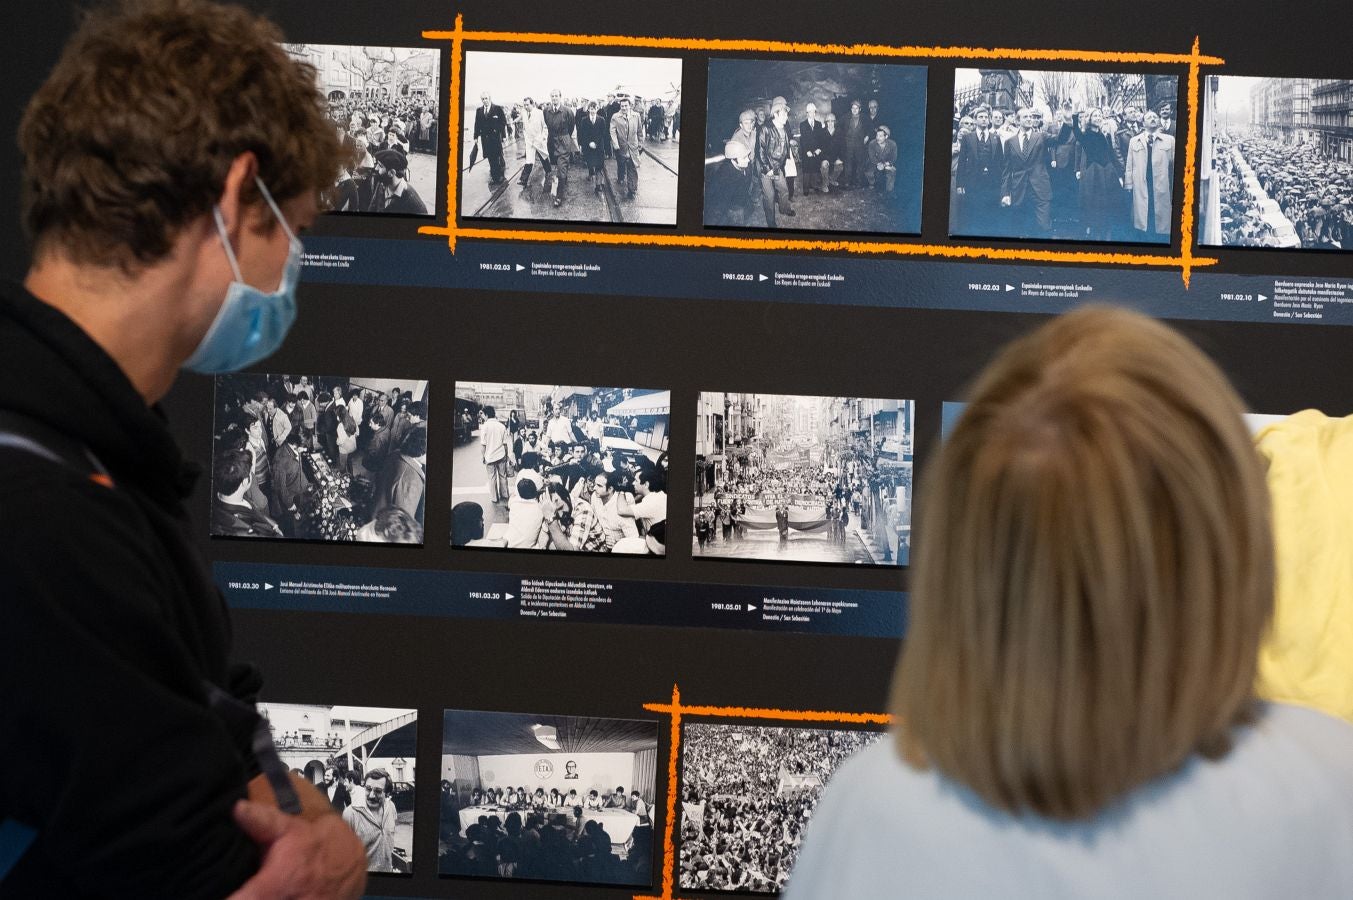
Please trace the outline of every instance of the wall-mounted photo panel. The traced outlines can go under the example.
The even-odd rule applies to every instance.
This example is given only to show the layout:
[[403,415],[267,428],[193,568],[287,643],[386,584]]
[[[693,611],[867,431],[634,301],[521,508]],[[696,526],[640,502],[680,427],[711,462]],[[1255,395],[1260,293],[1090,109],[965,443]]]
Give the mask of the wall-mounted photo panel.
[[452,545],[462,547],[665,556],[666,551],[667,455],[670,390],[487,382],[458,382],[455,387],[456,417],[452,499]]
[[426,474],[428,382],[414,379],[240,373],[216,376],[210,532],[211,536],[359,542],[422,544]]
[[657,721],[511,713],[446,710],[444,716],[442,763],[439,873],[452,876],[542,880],[590,884],[651,886],[658,727]]
[[898,566],[908,564],[910,542],[915,401],[720,392],[701,392],[696,431],[696,472],[693,553],[696,559],[715,558]]
[[460,185],[460,216],[474,218],[622,224],[675,225],[678,186],[682,64],[679,58],[469,51],[465,63]]
[[438,151],[446,136],[439,122],[441,50],[433,48],[284,43],[287,54],[314,67],[320,88],[328,100],[330,118],[334,121],[348,154],[338,181],[324,197],[327,212],[434,216],[438,185],[441,180]]
[[709,64],[704,191],[704,223],[709,226],[893,234],[920,233],[927,69],[919,66],[792,60],[712,59]]
[[417,715],[414,709],[259,702],[258,711],[267,719],[279,758],[295,772],[315,785],[362,841],[367,853],[369,872],[412,873]]
[[955,71],[954,112],[951,148],[950,235],[997,238],[1168,244],[1175,219],[1173,196],[1176,149],[1178,76],[1170,75],[961,68]]
[[1199,244],[1210,246],[1343,250],[1353,248],[1353,124],[1353,83],[1345,79],[1267,78],[1213,75],[1205,79],[1202,135],[1203,155],[1199,175]]
[[846,759],[886,736],[880,732],[791,727],[690,723],[683,727],[681,785],[679,887],[690,890],[778,893],[789,880],[805,830],[828,781]]

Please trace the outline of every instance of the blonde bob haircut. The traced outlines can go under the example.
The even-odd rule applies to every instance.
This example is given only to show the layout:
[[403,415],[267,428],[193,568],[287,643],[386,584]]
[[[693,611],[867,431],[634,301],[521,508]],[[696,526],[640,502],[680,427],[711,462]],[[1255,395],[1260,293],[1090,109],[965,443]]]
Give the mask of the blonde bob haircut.
[[943,446],[918,503],[918,544],[911,591],[911,621],[891,692],[899,751],[913,766],[933,765],[998,809],[1066,820],[1088,818],[1135,788],[1177,768],[1195,752],[1214,760],[1229,752],[1233,727],[1254,720],[1257,654],[1274,605],[1274,559],[1263,467],[1243,422],[1241,402],[1221,371],[1185,338],[1161,323],[1125,310],[1091,307],[1060,317],[1006,348],[977,380],[961,418]]

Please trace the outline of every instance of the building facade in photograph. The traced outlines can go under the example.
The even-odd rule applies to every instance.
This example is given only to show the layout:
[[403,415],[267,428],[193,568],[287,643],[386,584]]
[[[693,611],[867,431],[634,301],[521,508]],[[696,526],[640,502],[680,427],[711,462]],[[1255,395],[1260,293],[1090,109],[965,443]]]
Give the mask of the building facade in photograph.
[[1346,162],[1353,162],[1353,79],[1318,79],[1310,82],[1310,112],[1311,128],[1319,141],[1322,151],[1326,156]]

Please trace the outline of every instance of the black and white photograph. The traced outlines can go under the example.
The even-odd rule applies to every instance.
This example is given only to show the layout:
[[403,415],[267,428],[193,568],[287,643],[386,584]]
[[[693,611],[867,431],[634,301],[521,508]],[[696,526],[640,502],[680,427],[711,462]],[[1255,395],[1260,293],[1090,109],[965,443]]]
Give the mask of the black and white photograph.
[[824,788],[837,768],[849,757],[885,737],[886,732],[694,723],[683,726],[681,787],[679,887],[691,890],[779,893],[789,880],[806,829]]
[[239,373],[216,376],[210,534],[214,537],[290,539],[335,542],[423,544],[426,477],[428,381],[409,379]]
[[460,547],[666,556],[669,390],[486,382],[457,382],[455,389],[455,445],[452,469],[452,545]]
[[649,887],[652,883],[658,732],[657,721],[498,712],[445,710],[440,799],[439,871],[441,875]]
[[284,43],[287,54],[314,67],[322,93],[328,99],[329,113],[346,151],[344,166],[334,187],[324,196],[324,207],[327,212],[425,216],[435,215],[437,188],[443,177],[438,161],[445,134],[439,120],[441,50],[434,48],[418,48]]
[[268,722],[278,756],[294,773],[315,785],[363,842],[370,872],[409,874],[413,871],[413,842],[417,713],[415,709],[260,702],[257,709]]
[[1353,80],[1270,78],[1213,75],[1204,80],[1202,144],[1203,154],[1199,175],[1199,241],[1200,245],[1335,251],[1353,249],[1353,102]]
[[950,235],[1035,240],[1168,244],[1176,217],[1172,209],[1177,138],[1182,153],[1182,128],[1176,119],[1178,76],[1172,75],[960,68],[955,71],[954,108],[951,148]]
[[470,51],[466,55],[460,185],[460,214],[467,218],[479,218],[621,224],[676,225],[681,109],[682,61],[676,58]]
[[915,401],[719,392],[700,393],[696,437],[696,476],[692,549],[695,559],[741,559],[885,566],[906,566],[910,547]]
[[920,234],[927,71],[923,66],[795,60],[712,59],[709,64],[704,183],[704,225],[720,227],[895,234]]

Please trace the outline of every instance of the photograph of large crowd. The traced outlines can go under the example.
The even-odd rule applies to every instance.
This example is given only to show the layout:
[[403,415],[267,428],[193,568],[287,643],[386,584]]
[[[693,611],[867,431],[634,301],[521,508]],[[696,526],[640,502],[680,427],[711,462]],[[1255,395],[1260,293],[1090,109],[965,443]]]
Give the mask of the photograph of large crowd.
[[956,236],[1168,244],[1172,228],[1178,77],[1160,75],[959,68],[956,72],[951,150],[950,234]]
[[441,53],[438,49],[314,44],[284,44],[289,55],[314,67],[321,90],[328,100],[329,114],[347,153],[338,180],[324,198],[324,207],[331,212],[433,216],[441,177],[437,154],[443,135],[438,116]]
[[268,722],[277,756],[297,775],[313,784],[360,839],[366,851],[369,872],[410,874],[413,870],[413,845],[417,711],[413,709],[259,702],[258,711]]
[[669,391],[569,385],[458,382],[455,387],[455,439],[452,499],[452,546],[660,556],[666,555]]
[[693,552],[695,558],[727,558],[897,566],[906,565],[909,559],[915,402],[903,400],[714,392],[700,394],[697,425]]
[[675,225],[676,217],[681,111],[682,61],[674,58],[471,51],[466,53],[460,184],[460,215],[471,218]]
[[1200,176],[1199,209],[1200,245],[1294,249],[1341,250],[1353,248],[1353,134],[1348,126],[1353,109],[1353,90],[1347,80],[1213,76],[1206,80],[1203,130],[1204,153]]
[[426,479],[428,382],[415,380],[241,373],[216,376],[210,535],[224,537],[422,544]]
[[846,759],[886,736],[880,732],[697,723],[684,725],[682,745],[679,887],[692,890],[778,893],[789,879],[812,814],[830,777]]
[[915,66],[825,62],[821,61],[712,59],[709,64],[704,187],[704,224],[721,227],[914,234],[920,232],[927,69]]
[[650,721],[510,713],[447,710],[444,714],[440,808],[439,874],[451,876],[538,880],[592,884],[651,886],[652,879],[658,722]]

